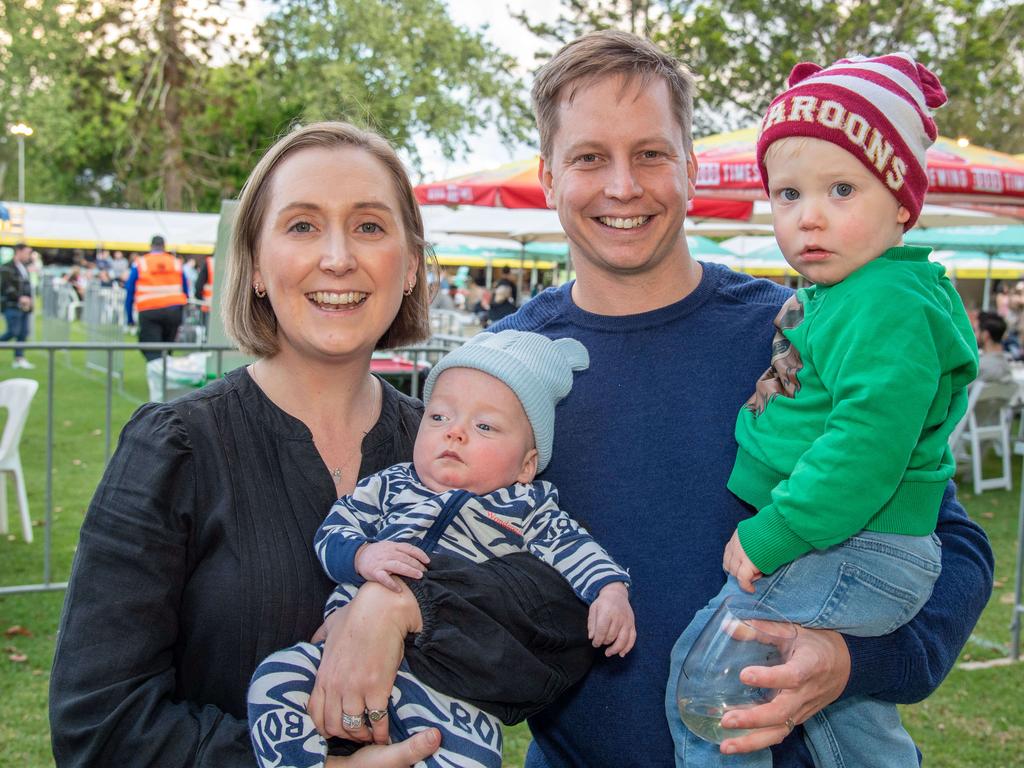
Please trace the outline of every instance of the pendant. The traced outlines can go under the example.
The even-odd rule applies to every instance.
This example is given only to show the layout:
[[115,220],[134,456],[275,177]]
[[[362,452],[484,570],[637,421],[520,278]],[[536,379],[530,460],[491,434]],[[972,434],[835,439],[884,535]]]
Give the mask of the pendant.
[[337,467],[329,471],[335,482],[340,482],[342,473],[340,467]]

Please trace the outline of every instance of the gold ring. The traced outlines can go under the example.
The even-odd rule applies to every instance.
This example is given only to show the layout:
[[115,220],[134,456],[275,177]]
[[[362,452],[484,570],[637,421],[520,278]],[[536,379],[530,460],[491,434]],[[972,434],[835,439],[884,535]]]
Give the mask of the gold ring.
[[788,717],[785,722],[785,724],[790,732],[796,727],[794,720],[790,717]]
[[388,715],[387,709],[368,709],[366,713],[367,718],[373,723],[376,723]]

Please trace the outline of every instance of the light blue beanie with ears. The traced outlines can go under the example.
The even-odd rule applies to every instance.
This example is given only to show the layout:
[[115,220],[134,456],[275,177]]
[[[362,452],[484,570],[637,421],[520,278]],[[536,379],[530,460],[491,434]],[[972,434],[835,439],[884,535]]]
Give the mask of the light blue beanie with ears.
[[573,371],[584,370],[589,366],[589,355],[583,344],[572,338],[551,339],[538,333],[507,330],[496,333],[483,332],[474,336],[465,344],[446,355],[432,369],[424,386],[424,402],[429,401],[434,385],[442,372],[451,368],[469,368],[479,370],[496,378],[505,384],[516,394],[532,426],[538,457],[538,472],[543,471],[551,459],[556,404],[570,392],[573,382]]

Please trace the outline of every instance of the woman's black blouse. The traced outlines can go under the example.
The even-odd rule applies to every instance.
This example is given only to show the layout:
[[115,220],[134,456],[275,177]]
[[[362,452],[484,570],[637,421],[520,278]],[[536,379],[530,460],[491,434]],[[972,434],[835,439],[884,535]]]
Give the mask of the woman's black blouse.
[[[56,763],[61,766],[250,766],[254,764],[245,716],[246,690],[254,667],[271,652],[309,638],[321,623],[324,603],[332,587],[313,552],[313,537],[336,498],[335,487],[306,426],[274,405],[241,367],[194,393],[170,403],[143,405],[126,426],[86,515],[66,597],[50,685],[51,730]],[[364,439],[361,477],[409,458],[423,405],[385,384],[380,419]]]

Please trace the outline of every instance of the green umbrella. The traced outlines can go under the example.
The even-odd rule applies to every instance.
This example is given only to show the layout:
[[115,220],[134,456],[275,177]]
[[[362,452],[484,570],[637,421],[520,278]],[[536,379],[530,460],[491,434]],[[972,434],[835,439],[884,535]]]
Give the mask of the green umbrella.
[[930,246],[935,249],[981,252],[991,254],[1017,253],[1024,257],[1024,226],[981,226],[937,228],[912,230],[905,235],[906,244]]
[[687,235],[687,242],[690,255],[696,257],[727,256],[735,256],[732,252],[725,248],[715,241],[703,236],[695,236]]
[[1024,226],[1005,225],[937,228],[913,230],[904,237],[907,244],[929,246],[935,249],[981,252],[987,256],[988,264],[983,294],[982,307],[986,310],[990,309],[991,291],[991,263],[994,258],[1013,260],[1024,260]]

